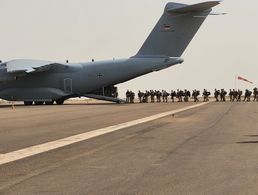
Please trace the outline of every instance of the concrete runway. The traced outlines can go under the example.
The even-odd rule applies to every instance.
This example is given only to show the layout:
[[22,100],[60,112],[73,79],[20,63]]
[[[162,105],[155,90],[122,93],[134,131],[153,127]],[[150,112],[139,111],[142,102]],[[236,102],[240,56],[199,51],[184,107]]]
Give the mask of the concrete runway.
[[[146,123],[123,129],[118,131],[44,153],[6,164],[0,165],[0,194],[119,194],[123,195],[142,194],[258,194],[258,103],[210,103],[210,104],[176,114],[174,118],[170,116]],[[34,106],[30,107],[18,106],[13,110],[5,106],[0,107],[0,155],[21,149],[109,126],[118,124],[185,107],[194,103],[163,103],[161,104],[145,104],[123,105],[111,104],[48,106]]]

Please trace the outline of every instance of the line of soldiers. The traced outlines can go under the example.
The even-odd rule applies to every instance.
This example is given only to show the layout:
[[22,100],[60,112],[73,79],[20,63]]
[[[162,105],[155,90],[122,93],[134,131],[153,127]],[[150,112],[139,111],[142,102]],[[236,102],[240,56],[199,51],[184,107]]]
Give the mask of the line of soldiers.
[[[169,94],[166,90],[158,91],[160,90],[153,90],[142,92],[139,90],[137,95],[140,103],[148,103],[150,99],[151,104],[152,103],[157,102],[157,103],[164,102],[168,102],[169,96],[173,102],[177,101],[175,100],[176,98],[178,102],[188,102],[190,98],[192,98],[194,102],[199,102],[199,97],[201,94],[199,90],[193,90],[192,93],[188,90],[181,90],[177,89],[176,91],[172,90]],[[218,102],[225,102],[226,100],[226,95],[228,94],[229,96],[230,101],[234,102],[235,101],[242,101],[242,95],[244,93],[240,90],[235,90],[230,89],[229,94],[227,92],[223,89],[219,90],[215,89],[214,94],[215,100]],[[244,97],[243,101],[251,101],[251,95],[253,94],[254,99],[252,100],[254,101],[258,101],[258,89],[254,87],[253,92],[247,89],[245,91]],[[126,95],[126,102],[130,103],[134,103],[135,99],[135,93],[131,91],[127,90]],[[211,94],[208,90],[204,89],[202,94],[204,102],[208,102]]]
[[[244,101],[250,102],[251,101],[251,97],[253,93],[253,101],[258,101],[258,89],[254,87],[253,92],[247,89],[245,90],[243,102]],[[235,101],[241,101],[241,99],[243,92],[240,90],[235,90],[230,89],[229,95],[230,101],[234,102]]]

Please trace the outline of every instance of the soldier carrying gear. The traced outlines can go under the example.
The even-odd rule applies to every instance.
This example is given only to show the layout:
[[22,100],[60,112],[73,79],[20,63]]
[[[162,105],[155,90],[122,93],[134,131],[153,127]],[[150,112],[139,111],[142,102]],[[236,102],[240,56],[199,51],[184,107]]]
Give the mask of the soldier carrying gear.
[[167,93],[165,89],[164,91],[163,89],[162,94],[163,102],[166,102],[167,104],[168,100],[169,93]]
[[219,100],[220,99],[218,99],[220,95],[220,91],[216,89],[215,88],[214,96],[216,100],[217,103]]
[[126,92],[126,102],[129,103],[130,101],[130,91],[128,89]]
[[243,101],[245,102],[245,101],[249,102],[252,100],[250,100],[252,93],[252,92],[247,89],[245,91],[245,96]]
[[180,94],[181,102],[183,102],[183,98],[185,95],[183,90],[180,90]]
[[177,94],[178,102],[182,102],[183,100],[182,101],[183,91],[178,89],[177,90]]
[[245,91],[244,100],[243,101],[245,102],[247,100],[248,96],[249,93],[247,89]]
[[188,102],[190,97],[191,97],[191,95],[190,91],[189,91],[185,89],[184,94],[184,101],[187,102]]
[[155,94],[153,90],[150,91],[151,103],[154,103],[155,101]]
[[146,97],[146,93],[143,93],[143,97],[142,102],[145,103],[147,102]]
[[148,91],[146,91],[145,95],[144,93],[145,101],[147,104],[149,101],[150,92]]
[[178,100],[179,103],[180,101],[180,93],[179,89],[177,89],[176,96]]
[[176,92],[172,90],[171,89],[171,94],[170,94],[172,102],[174,102],[174,98],[176,97]]
[[161,101],[161,95],[162,95],[160,91],[156,91],[157,102],[160,103]]
[[233,91],[230,89],[229,95],[230,99],[230,102],[232,102],[233,98],[232,99],[233,95]]
[[135,93],[131,91],[130,92],[130,103],[134,103]]
[[238,93],[237,101],[240,102],[241,102],[242,93],[244,93],[240,90],[239,89],[237,93]]
[[205,88],[203,92],[204,102],[208,102],[209,101],[209,97],[211,93],[209,92],[208,92]]
[[194,97],[194,102],[199,102],[198,96],[200,95],[200,91],[198,91],[195,89],[192,94],[193,99]]
[[166,90],[162,90],[162,99],[164,103],[165,101],[165,94],[166,96],[165,91]]
[[142,103],[142,98],[143,100],[144,93],[139,90],[138,93],[138,98],[140,103]]
[[236,100],[237,102],[238,93],[239,92],[234,89],[233,92],[233,97],[232,101],[234,102]]
[[226,100],[226,98],[225,98],[227,94],[227,92],[223,89],[221,89],[220,100],[221,102],[225,102]]

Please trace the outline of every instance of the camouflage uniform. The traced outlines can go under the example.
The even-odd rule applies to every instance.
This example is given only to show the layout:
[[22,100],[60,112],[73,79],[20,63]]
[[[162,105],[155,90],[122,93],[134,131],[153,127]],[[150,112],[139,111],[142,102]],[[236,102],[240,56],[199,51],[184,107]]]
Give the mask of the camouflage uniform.
[[199,102],[198,96],[200,95],[200,91],[198,91],[195,89],[192,94],[193,98],[194,98],[194,102]]
[[129,103],[130,101],[130,91],[128,89],[126,92],[126,102]]
[[142,93],[139,89],[138,94],[138,98],[140,103],[142,103],[142,100],[144,93]]
[[171,97],[172,102],[174,102],[174,98],[176,97],[176,92],[172,90],[170,95]]
[[220,99],[218,99],[220,95],[220,91],[216,89],[215,88],[214,96],[216,100],[217,103],[219,100]]
[[152,90],[150,91],[151,103],[154,103],[155,101],[155,92]]

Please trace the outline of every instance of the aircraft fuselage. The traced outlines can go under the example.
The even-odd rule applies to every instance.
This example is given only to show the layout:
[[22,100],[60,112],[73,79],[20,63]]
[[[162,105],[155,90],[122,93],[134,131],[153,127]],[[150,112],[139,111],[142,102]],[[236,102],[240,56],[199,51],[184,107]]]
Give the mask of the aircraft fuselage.
[[84,63],[68,64],[66,66],[53,69],[46,72],[36,73],[32,73],[25,76],[24,75],[18,76],[17,75],[13,76],[11,73],[7,73],[3,66],[0,70],[0,77],[2,78],[0,86],[0,98],[11,101],[47,101],[56,100],[61,98],[78,97],[104,87],[121,83],[131,79],[151,72],[160,70],[182,62],[184,61],[180,58],[153,57],[151,58],[133,58],[117,60]]

